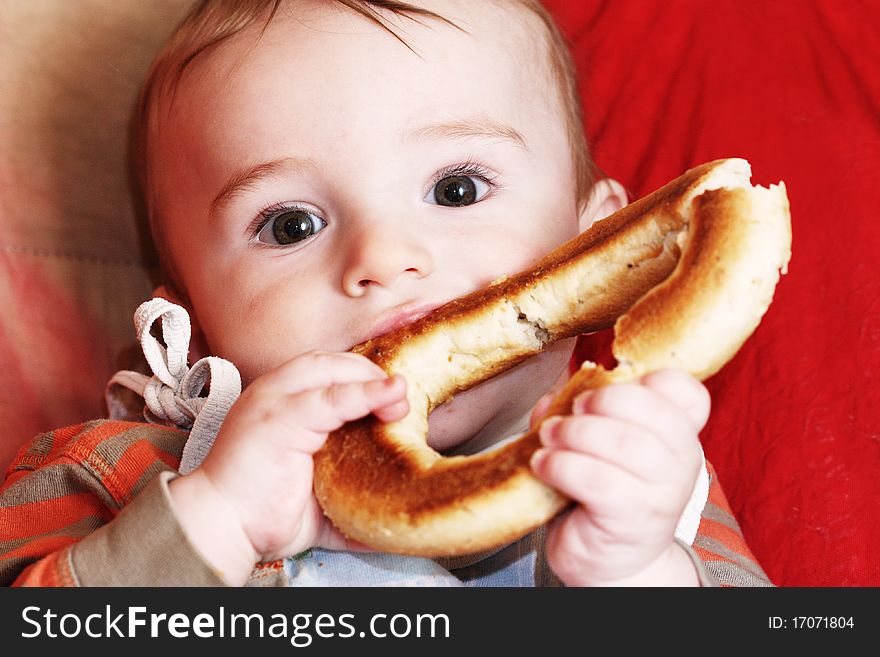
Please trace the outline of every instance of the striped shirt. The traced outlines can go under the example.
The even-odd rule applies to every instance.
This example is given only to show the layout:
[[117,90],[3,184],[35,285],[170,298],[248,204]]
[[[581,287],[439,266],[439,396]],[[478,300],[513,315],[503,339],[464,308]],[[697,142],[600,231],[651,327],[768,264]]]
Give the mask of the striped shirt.
[[[225,580],[204,561],[186,537],[173,511],[166,484],[176,473],[187,434],[179,430],[151,424],[104,420],[98,420],[42,434],[17,454],[0,489],[0,585],[45,586],[102,586],[225,585]],[[772,586],[749,550],[710,465],[709,495],[691,553],[701,571],[703,583],[725,586]],[[248,585],[289,585],[291,568],[277,561],[256,566]],[[549,572],[546,580],[536,578],[536,585],[560,584]],[[470,572],[481,567],[479,563],[466,566]],[[544,532],[535,532],[538,541]]]

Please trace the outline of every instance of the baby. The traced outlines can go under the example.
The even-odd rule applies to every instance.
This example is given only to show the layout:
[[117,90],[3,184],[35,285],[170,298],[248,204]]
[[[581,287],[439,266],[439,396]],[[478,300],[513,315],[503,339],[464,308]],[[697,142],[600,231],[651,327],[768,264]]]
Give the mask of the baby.
[[[137,496],[121,516],[71,546],[67,576],[84,584],[95,554],[122,564],[133,515],[151,527],[163,526],[186,547],[155,546],[179,583],[188,583],[183,554],[190,548],[221,581],[239,586],[254,577],[255,566],[317,548],[363,551],[343,538],[323,515],[312,494],[312,456],[333,429],[370,413],[390,422],[407,414],[406,382],[347,350],[500,277],[520,271],[625,203],[623,188],[613,180],[596,180],[584,139],[572,63],[557,29],[538,1],[367,2],[359,0],[211,0],[198,5],[158,57],[145,86],[139,120],[141,181],[152,230],[168,279],[155,293],[187,309],[193,321],[191,360],[215,354],[237,365],[245,390],[232,407],[203,463],[188,474],[139,483],[148,501]],[[666,370],[633,382],[586,393],[576,400],[572,415],[544,422],[532,466],[535,476],[574,499],[574,509],[552,523],[534,549],[565,585],[694,585],[715,583],[767,583],[729,516],[716,481],[700,502],[731,528],[732,543],[694,549],[675,530],[705,471],[698,436],[710,413],[706,388],[686,374]],[[429,445],[440,451],[476,452],[524,431],[541,417],[549,396],[566,380],[574,343],[571,339],[462,394],[430,415]],[[50,550],[1,573],[6,582],[27,566],[19,581],[42,577],[61,562]],[[172,467],[185,435],[161,427],[137,425],[139,431],[160,431],[169,442],[147,480]],[[468,565],[471,580],[489,584],[492,559]],[[702,560],[719,566],[709,575]]]

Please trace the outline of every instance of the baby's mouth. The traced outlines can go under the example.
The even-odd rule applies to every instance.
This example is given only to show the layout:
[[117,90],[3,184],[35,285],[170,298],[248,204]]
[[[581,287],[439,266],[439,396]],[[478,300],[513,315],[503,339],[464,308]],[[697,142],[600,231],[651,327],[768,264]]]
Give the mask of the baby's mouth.
[[442,303],[430,302],[426,303],[418,303],[402,304],[381,313],[362,342],[374,339],[408,325],[420,319],[442,305]]

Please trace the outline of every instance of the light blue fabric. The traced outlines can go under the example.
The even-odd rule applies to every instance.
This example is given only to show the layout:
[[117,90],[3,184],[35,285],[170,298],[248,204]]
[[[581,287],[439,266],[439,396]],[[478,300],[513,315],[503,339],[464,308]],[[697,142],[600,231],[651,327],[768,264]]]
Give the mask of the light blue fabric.
[[428,559],[381,553],[359,553],[313,549],[308,552],[285,561],[285,569],[290,581],[290,586],[303,587],[385,586],[390,587],[449,587],[462,586],[461,582],[436,563]]
[[371,586],[468,587],[515,587],[560,586],[560,582],[550,570],[543,556],[544,529],[542,528],[494,553],[464,565],[446,560],[442,564],[430,559],[378,553],[359,553],[314,549],[285,561],[285,570],[293,587]]

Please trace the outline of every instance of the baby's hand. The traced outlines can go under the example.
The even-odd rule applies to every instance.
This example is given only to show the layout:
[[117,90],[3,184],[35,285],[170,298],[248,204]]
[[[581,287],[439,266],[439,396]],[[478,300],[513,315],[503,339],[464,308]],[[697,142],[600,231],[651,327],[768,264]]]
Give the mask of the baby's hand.
[[232,584],[243,584],[256,562],[291,555],[310,547],[352,548],[325,518],[312,493],[313,455],[324,443],[329,433],[347,422],[372,413],[385,422],[403,418],[408,411],[403,377],[390,378],[377,366],[362,356],[343,353],[311,352],[295,358],[251,383],[232,407],[205,461],[193,472],[170,482],[172,497],[188,537],[214,567]]
[[547,539],[547,561],[564,583],[570,586],[597,585],[698,585],[697,574],[686,552],[673,541],[674,530],[694,488],[702,461],[697,435],[708,419],[710,406],[709,393],[696,379],[680,371],[662,371],[644,377],[638,383],[609,386],[582,394],[574,402],[573,415],[549,419],[541,425],[540,436],[543,447],[534,454],[531,467],[540,479],[572,498],[578,506],[552,524]]

